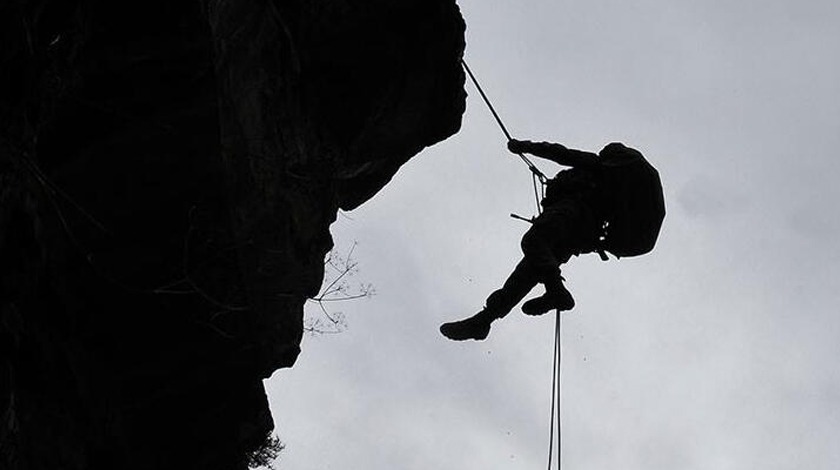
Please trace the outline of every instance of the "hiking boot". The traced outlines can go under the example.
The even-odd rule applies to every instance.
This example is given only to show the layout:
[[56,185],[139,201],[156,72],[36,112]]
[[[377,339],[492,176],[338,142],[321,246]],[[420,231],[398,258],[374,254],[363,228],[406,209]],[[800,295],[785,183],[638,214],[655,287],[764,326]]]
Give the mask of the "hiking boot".
[[496,318],[490,317],[484,310],[473,316],[463,320],[453,322],[445,323],[440,326],[440,332],[449,339],[457,341],[461,341],[469,339],[478,340],[483,340],[488,336],[492,321]]
[[570,310],[574,307],[575,303],[571,294],[566,288],[561,285],[559,289],[553,289],[541,296],[527,301],[523,304],[521,309],[524,314],[533,316],[542,315],[552,310],[558,310],[563,311]]

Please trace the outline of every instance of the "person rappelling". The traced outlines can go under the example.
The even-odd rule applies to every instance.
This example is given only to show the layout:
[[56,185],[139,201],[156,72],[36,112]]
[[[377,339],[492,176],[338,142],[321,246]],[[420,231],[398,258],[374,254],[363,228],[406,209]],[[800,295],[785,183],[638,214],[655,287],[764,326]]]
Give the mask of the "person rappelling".
[[510,151],[521,156],[526,153],[570,167],[548,180],[540,214],[532,220],[532,225],[522,238],[521,245],[523,257],[501,287],[487,298],[484,308],[470,318],[441,325],[440,332],[451,340],[484,340],[488,335],[493,321],[504,317],[540,283],[545,287],[545,293],[524,303],[521,310],[528,315],[541,315],[551,310],[564,311],[572,309],[575,304],[574,298],[564,285],[559,266],[574,256],[586,253],[598,253],[606,260],[606,251],[617,257],[637,256],[651,251],[657,239],[665,213],[664,201],[659,173],[639,152],[620,143],[610,143],[597,154],[568,148],[556,143],[523,141],[510,139],[507,146]]

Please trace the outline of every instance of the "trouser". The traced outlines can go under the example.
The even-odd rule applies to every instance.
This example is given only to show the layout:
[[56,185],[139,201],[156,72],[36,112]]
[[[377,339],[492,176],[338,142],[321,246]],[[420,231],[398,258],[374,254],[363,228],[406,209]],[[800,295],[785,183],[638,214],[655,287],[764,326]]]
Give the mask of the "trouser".
[[485,310],[494,317],[501,318],[508,314],[537,284],[541,283],[545,285],[547,292],[563,288],[559,265],[568,261],[572,255],[593,251],[594,240],[597,236],[597,220],[592,211],[587,205],[577,200],[564,200],[545,208],[544,212],[537,217],[529,230],[522,236],[521,247],[524,256],[507,279],[501,288],[495,291],[487,298]]

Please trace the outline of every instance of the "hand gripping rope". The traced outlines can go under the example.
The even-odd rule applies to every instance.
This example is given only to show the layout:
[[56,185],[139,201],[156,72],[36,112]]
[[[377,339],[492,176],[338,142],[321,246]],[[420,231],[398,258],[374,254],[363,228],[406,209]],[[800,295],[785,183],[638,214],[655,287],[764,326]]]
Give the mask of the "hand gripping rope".
[[[562,353],[562,333],[561,312],[556,310],[553,356],[553,365],[550,420],[549,447],[547,469],[551,470],[555,428],[557,432],[557,468],[560,469],[562,464],[562,437],[561,414],[561,386],[560,376]],[[534,164],[529,158],[522,153],[516,153],[528,167],[531,172],[538,215],[542,212],[540,202],[545,196],[544,192],[547,178]],[[512,137],[466,62],[462,58],[461,62],[465,70],[498,124],[508,141],[513,140]],[[530,222],[532,221],[511,213],[512,217]]]

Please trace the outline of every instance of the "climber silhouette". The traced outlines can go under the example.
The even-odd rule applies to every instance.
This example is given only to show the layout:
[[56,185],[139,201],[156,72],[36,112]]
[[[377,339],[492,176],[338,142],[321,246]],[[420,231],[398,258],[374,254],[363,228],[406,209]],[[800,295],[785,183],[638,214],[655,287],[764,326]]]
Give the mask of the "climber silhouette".
[[521,310],[528,315],[541,315],[551,310],[569,311],[576,303],[564,284],[559,265],[580,254],[597,252],[606,260],[605,250],[618,257],[635,256],[649,252],[655,244],[665,212],[661,184],[658,173],[639,152],[620,143],[610,143],[597,154],[568,148],[556,143],[522,141],[510,139],[507,149],[516,154],[528,153],[569,167],[547,182],[546,195],[540,203],[543,208],[521,240],[521,248],[524,256],[502,286],[487,298],[485,307],[476,314],[463,320],[443,324],[440,328],[442,334],[451,340],[484,339],[489,333],[492,322],[505,316],[538,284],[544,284],[545,293],[524,303]]

